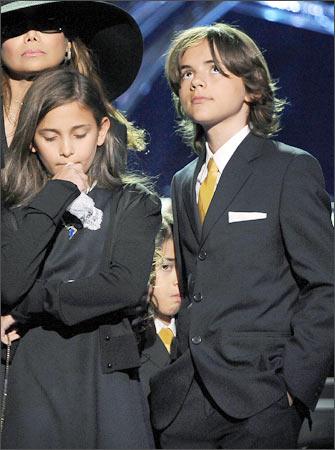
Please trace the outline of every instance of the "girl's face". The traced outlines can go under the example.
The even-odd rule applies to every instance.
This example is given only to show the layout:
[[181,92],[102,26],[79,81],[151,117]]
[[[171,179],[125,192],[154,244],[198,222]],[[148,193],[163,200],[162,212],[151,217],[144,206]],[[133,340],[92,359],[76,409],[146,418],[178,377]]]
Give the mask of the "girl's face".
[[4,64],[12,73],[32,73],[41,71],[50,68],[58,66],[64,59],[66,51],[71,45],[62,32],[49,34],[34,30],[30,30],[24,34],[4,41],[1,48],[1,56]]
[[55,108],[48,113],[38,125],[34,137],[32,152],[37,153],[46,170],[53,176],[66,164],[71,163],[81,165],[83,172],[87,173],[93,162],[98,147],[104,143],[110,124],[108,117],[103,117],[99,128],[91,111],[78,102],[73,102]]
[[156,265],[155,284],[152,291],[152,301],[155,305],[158,312],[158,317],[164,320],[173,316],[179,311],[181,303],[181,298],[179,289],[175,263],[175,255],[173,239],[168,239],[163,243],[162,250],[162,260],[158,261]]

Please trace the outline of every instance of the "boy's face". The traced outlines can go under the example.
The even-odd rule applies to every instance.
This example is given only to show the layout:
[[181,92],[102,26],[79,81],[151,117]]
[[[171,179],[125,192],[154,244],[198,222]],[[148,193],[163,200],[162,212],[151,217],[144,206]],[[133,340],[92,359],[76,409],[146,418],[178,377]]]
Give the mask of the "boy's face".
[[[195,46],[188,48],[180,58],[179,62],[181,75],[179,94],[180,101],[183,109],[188,117],[194,122],[200,124],[207,132],[213,127],[228,127],[233,132],[238,131],[246,125],[249,112],[249,107],[246,102],[250,100],[247,93],[242,79],[234,75],[227,70],[222,63],[222,68],[228,77],[222,75],[214,63],[209,44],[207,40],[204,40]],[[220,55],[216,52],[217,59],[221,61]]]
[[173,239],[169,239],[163,243],[162,252],[162,259],[156,263],[155,278],[155,284],[153,288],[151,300],[154,304],[158,312],[156,315],[164,321],[169,321],[169,318],[174,316],[179,310],[181,303],[181,298],[178,283],[175,262],[175,255]]

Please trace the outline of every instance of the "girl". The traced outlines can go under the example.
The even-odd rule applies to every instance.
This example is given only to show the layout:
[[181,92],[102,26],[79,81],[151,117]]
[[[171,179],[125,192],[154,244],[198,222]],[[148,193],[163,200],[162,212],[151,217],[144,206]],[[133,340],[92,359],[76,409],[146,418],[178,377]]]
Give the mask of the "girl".
[[[14,225],[20,228],[23,218],[30,215],[49,223],[49,240],[43,261],[33,242],[27,243],[13,259],[20,263],[26,251],[36,255],[31,272],[40,274],[29,293],[23,292],[15,298],[3,288],[3,300],[15,321],[14,328],[22,336],[11,366],[2,445],[6,448],[150,448],[152,443],[146,407],[138,377],[139,358],[136,341],[128,320],[126,308],[136,306],[145,292],[153,254],[155,236],[160,224],[160,201],[145,188],[120,175],[114,137],[105,100],[89,79],[72,70],[57,69],[43,74],[33,84],[27,93],[2,177],[4,203],[12,212]],[[16,234],[7,225],[4,229],[4,245]],[[78,175],[74,183],[66,180],[69,168]]]
[[[140,67],[143,49],[142,37],[138,25],[128,13],[112,4],[98,1],[55,1],[4,2],[1,7],[1,20],[2,94],[4,123],[1,129],[1,151],[7,155],[8,151],[7,146],[12,140],[25,93],[40,73],[53,67],[73,67],[96,83],[98,90],[103,90],[100,78],[95,68],[95,61],[112,101],[130,86]],[[45,217],[41,218],[35,213],[22,217],[22,226],[2,250],[5,272],[2,277],[6,293],[14,299],[30,289],[37,274],[35,270],[39,267],[35,259],[37,255],[42,260],[53,231],[53,223]],[[127,153],[127,140],[130,147],[139,150],[145,149],[144,131],[137,129],[129,122],[108,102],[106,106],[114,137],[114,150],[113,157],[118,159],[117,163],[120,171],[125,170]],[[53,184],[46,186],[46,197],[52,196],[55,207],[62,214],[62,210],[72,198],[65,189],[60,196],[58,185]],[[61,179],[77,183],[79,175],[83,180],[85,176],[80,167],[68,166],[57,176]],[[24,248],[25,257],[14,263],[13,258]],[[20,278],[14,277],[18,269],[21,274]],[[7,214],[3,214],[5,225]]]

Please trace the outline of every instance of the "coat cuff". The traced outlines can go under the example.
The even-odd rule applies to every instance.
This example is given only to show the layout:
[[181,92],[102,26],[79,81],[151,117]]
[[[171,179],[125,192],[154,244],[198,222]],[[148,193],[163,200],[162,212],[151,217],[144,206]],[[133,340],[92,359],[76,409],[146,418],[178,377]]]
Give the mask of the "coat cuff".
[[70,203],[80,195],[80,191],[74,183],[62,180],[50,180],[40,192],[35,197],[27,207],[28,212],[34,211],[43,213],[50,217],[55,223],[61,217]]

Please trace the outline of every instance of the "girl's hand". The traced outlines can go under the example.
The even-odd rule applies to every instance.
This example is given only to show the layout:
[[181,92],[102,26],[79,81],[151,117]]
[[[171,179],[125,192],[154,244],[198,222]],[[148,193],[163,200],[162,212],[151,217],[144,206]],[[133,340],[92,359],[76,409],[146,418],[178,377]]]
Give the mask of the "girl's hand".
[[77,185],[78,189],[82,192],[86,192],[89,187],[88,181],[88,177],[83,171],[82,166],[79,162],[78,164],[73,163],[69,163],[61,167],[60,170],[54,175],[52,179],[57,179],[71,182]]
[[18,332],[18,331],[12,328],[13,326],[16,322],[14,318],[10,315],[5,315],[7,316],[1,316],[1,340],[3,343],[7,345],[9,340],[11,342],[20,338],[21,337]]

